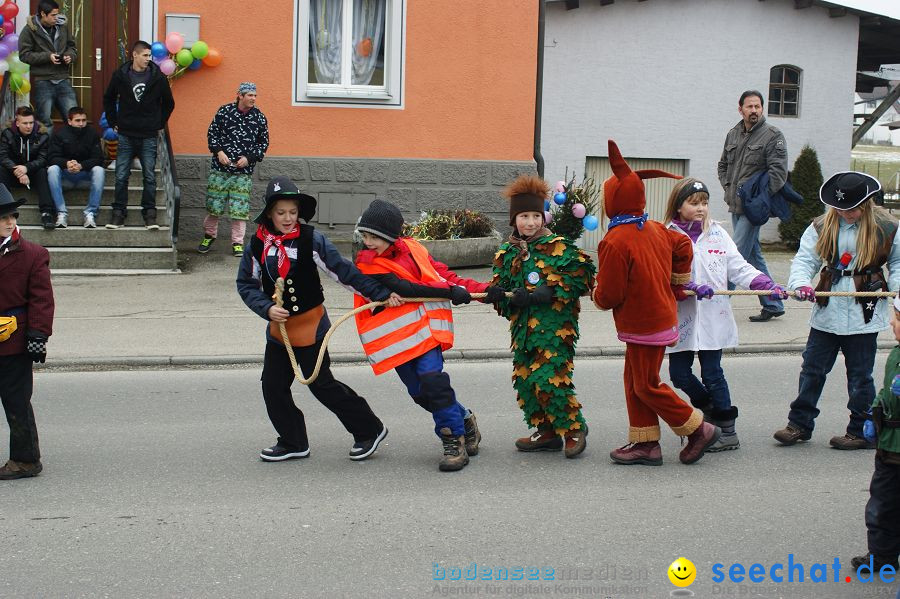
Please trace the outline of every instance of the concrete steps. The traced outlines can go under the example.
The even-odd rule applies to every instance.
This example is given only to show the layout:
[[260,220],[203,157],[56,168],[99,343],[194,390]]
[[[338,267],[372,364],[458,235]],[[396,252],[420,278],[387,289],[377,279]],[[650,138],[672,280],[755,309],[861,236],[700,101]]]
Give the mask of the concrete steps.
[[[83,212],[87,204],[87,192],[83,198],[67,198],[68,221],[69,227],[82,227],[84,220]],[[19,207],[19,222],[20,226],[37,226],[41,225],[40,212],[36,204],[30,203]],[[126,226],[143,226],[143,220],[139,203],[127,206],[125,222]],[[161,227],[170,225],[165,203],[157,203],[157,222]],[[111,218],[111,208],[102,205],[96,220],[99,227],[103,227]]]

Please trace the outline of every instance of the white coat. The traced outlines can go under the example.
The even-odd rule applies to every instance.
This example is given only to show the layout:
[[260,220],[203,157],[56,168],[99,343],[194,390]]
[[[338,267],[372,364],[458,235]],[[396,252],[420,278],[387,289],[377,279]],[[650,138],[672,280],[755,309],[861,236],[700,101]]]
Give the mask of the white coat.
[[[684,351],[717,350],[738,345],[737,327],[730,303],[730,296],[714,295],[711,299],[698,300],[693,295],[678,303],[678,316],[679,338],[676,346],[665,349],[667,353]],[[698,284],[705,284],[716,290],[726,289],[729,281],[742,288],[748,288],[752,281],[762,273],[751,265],[742,257],[733,241],[723,227],[712,221],[707,230],[701,234],[693,244],[692,281]],[[675,223],[668,223],[668,227],[687,235]]]

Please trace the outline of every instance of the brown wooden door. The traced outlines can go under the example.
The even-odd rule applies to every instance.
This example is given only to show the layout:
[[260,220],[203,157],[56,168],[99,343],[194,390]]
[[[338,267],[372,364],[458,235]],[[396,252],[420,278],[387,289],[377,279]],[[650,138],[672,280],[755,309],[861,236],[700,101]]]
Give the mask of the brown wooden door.
[[[139,30],[139,0],[61,0],[60,12],[66,15],[68,28],[76,43],[79,57],[72,66],[71,79],[79,104],[85,108],[91,122],[97,123],[103,110],[102,97],[113,72],[126,60],[130,60],[131,47],[138,38]],[[31,14],[36,14],[38,0],[30,0]],[[54,120],[62,119],[54,110]]]

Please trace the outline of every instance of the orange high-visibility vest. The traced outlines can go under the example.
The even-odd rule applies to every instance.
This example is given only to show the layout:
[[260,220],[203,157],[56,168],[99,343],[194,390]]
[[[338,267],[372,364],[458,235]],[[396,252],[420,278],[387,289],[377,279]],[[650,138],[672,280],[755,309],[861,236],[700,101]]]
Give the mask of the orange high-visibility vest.
[[[368,310],[356,314],[356,323],[362,345],[369,362],[376,375],[381,374],[424,354],[438,345],[443,351],[453,347],[453,320],[450,300],[438,300],[426,302],[409,302],[397,307],[388,307],[374,315]],[[417,277],[392,260],[376,256],[372,263],[357,264],[361,272],[369,275],[392,274],[409,281],[426,284],[445,280],[435,271],[429,260],[427,250],[420,244],[412,239],[404,238],[411,255],[423,276]],[[354,308],[364,305],[367,301],[358,294],[354,296]]]

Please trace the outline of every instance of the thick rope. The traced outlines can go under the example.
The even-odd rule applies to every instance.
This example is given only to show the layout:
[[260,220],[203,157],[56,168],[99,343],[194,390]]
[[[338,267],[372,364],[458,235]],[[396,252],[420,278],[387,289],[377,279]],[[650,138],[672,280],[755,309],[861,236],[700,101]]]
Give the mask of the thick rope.
[[[335,330],[344,322],[358,313],[388,304],[387,300],[369,302],[346,313],[333,323],[324,336],[313,371],[308,378],[304,378],[301,373],[287,333],[284,321],[278,323],[283,343],[286,349],[296,379],[303,385],[310,385],[318,377],[330,339]],[[824,292],[816,292],[816,297],[895,297],[895,292]],[[714,290],[715,295],[748,296],[757,296],[772,295],[772,290]],[[275,286],[276,290],[273,299],[280,309],[283,305],[282,293],[284,286],[284,278],[278,277]],[[403,298],[403,302],[416,302],[447,301],[446,299],[426,298]],[[481,299],[486,297],[487,293],[470,293],[472,299]],[[696,295],[694,291],[684,290],[685,295]],[[796,292],[788,291],[788,296],[795,296]],[[513,294],[506,292],[508,297]]]

